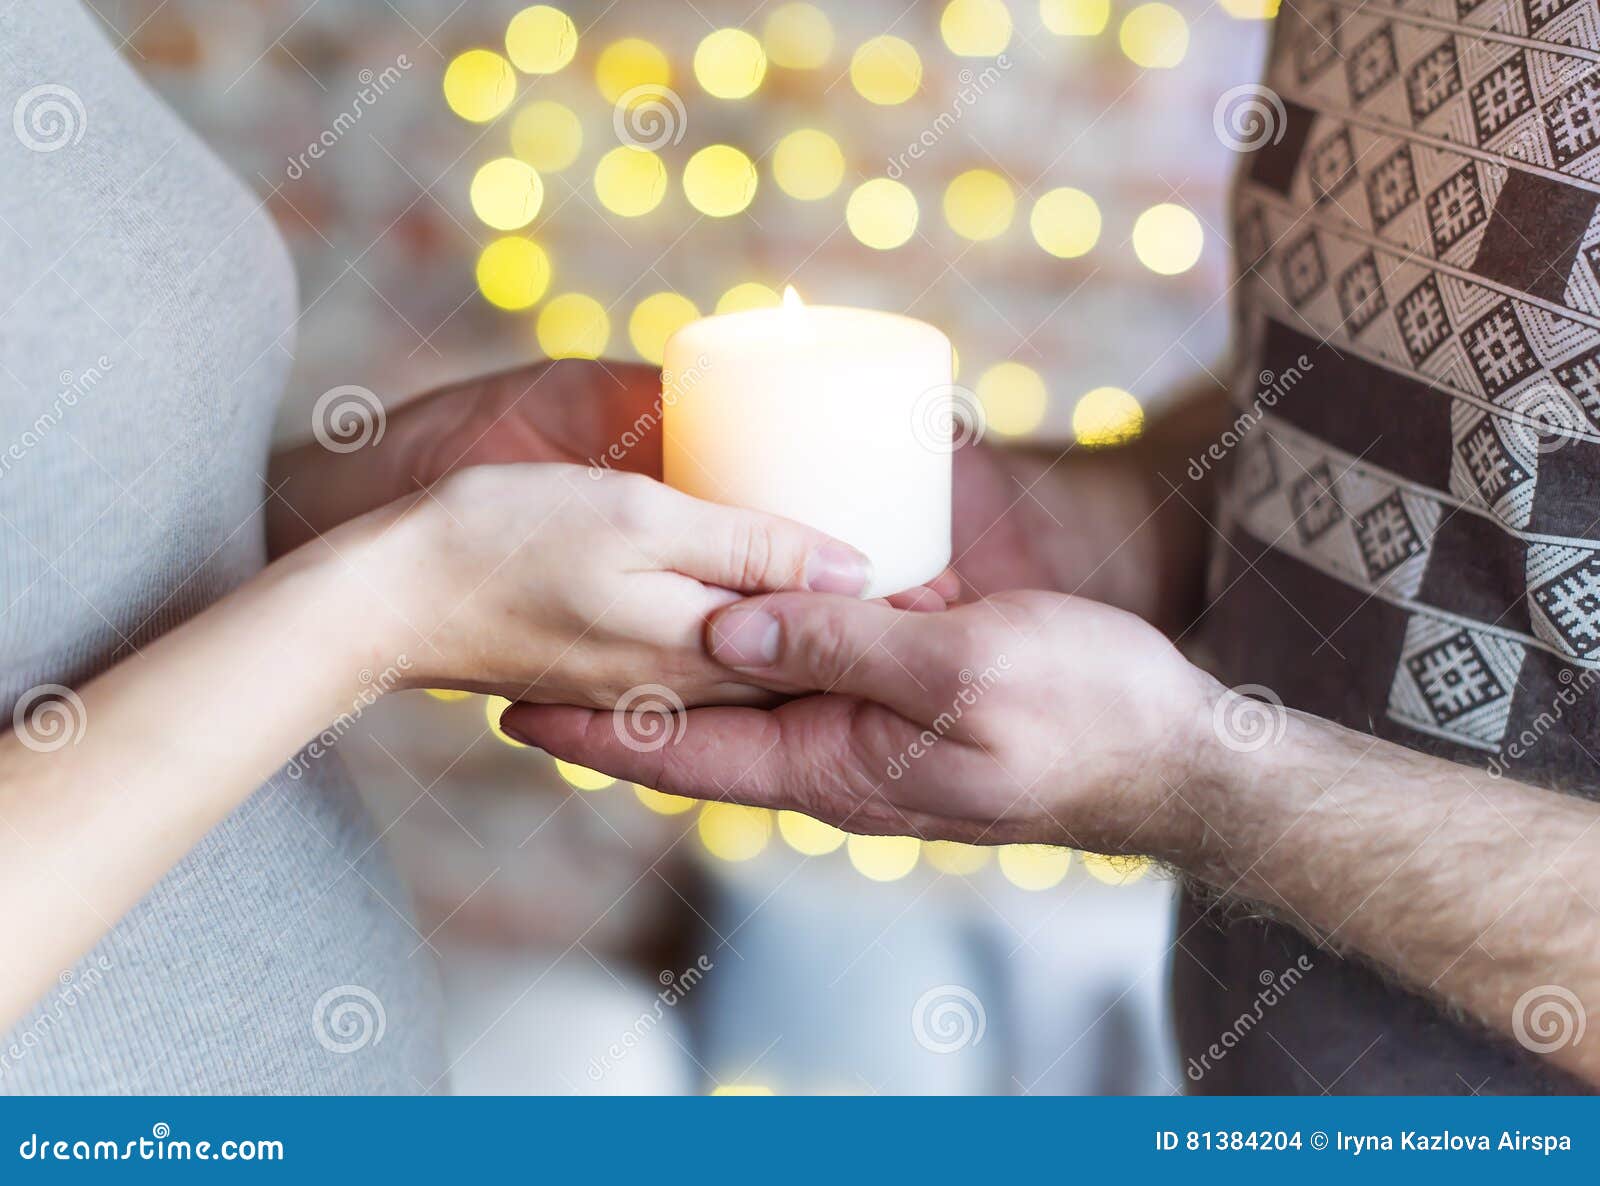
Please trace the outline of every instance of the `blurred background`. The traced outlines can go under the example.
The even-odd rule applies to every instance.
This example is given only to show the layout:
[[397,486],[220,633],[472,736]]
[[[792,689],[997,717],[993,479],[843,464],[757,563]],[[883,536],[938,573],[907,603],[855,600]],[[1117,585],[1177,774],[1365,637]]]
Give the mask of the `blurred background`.
[[[528,5],[492,0],[91,0],[122,52],[260,194],[295,250],[303,311],[279,427],[284,442],[309,437],[315,397],[340,383],[370,387],[392,406],[438,383],[548,355],[659,360],[666,334],[693,317],[772,302],[789,283],[807,300],[904,311],[946,330],[957,348],[958,380],[983,405],[989,437],[1102,446],[1130,438],[1199,369],[1221,372],[1228,341],[1226,189],[1234,158],[1213,125],[1219,98],[1257,75],[1277,0],[1166,4],[1113,0],[815,0],[811,3],[632,0]],[[499,705],[460,693],[390,696],[340,743],[413,890],[419,959],[437,960],[446,990],[453,1088],[464,1092],[645,1093],[1167,1093],[1179,1088],[1165,1005],[1172,886],[1143,863],[1037,846],[990,848],[846,835],[804,817],[677,799],[558,763],[495,732]]]

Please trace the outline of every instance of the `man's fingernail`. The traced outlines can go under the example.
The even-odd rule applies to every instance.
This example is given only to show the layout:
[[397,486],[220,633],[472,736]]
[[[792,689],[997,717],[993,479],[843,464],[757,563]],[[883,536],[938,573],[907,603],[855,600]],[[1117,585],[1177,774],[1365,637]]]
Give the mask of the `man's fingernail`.
[[871,577],[871,565],[867,557],[849,546],[830,540],[818,547],[808,557],[805,574],[807,589],[819,592],[858,596],[866,589]]
[[722,613],[712,624],[712,655],[719,661],[731,667],[766,667],[776,661],[779,648],[779,622],[773,615],[761,610],[735,610]]

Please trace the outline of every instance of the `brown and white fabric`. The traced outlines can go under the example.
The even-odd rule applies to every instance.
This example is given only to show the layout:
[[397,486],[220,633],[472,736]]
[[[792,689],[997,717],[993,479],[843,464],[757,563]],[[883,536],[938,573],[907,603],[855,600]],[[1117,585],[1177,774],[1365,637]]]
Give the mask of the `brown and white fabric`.
[[[1600,9],[1594,0],[1430,0],[1392,4],[1299,0],[1283,7],[1264,83],[1282,105],[1277,137],[1243,159],[1235,199],[1240,357],[1234,396],[1244,433],[1227,466],[1208,635],[1228,680],[1268,686],[1288,704],[1408,746],[1577,793],[1599,794],[1600,647]],[[1578,1089],[1532,1056],[1278,926],[1189,899],[1180,921],[1179,1022],[1184,1043],[1202,1049],[1253,1003],[1261,975],[1306,954],[1318,967],[1197,1088],[1205,1091],[1516,1092]]]

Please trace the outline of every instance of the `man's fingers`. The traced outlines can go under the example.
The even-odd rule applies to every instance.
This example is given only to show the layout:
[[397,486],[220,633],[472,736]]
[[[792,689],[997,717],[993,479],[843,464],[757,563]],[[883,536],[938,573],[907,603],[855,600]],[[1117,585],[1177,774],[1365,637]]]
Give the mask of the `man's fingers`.
[[739,602],[714,613],[707,623],[707,649],[715,660],[763,684],[796,689],[844,693],[884,704],[914,721],[928,721],[949,705],[938,705],[941,664],[937,652],[940,629],[948,615],[904,612],[887,606],[837,597],[782,594]]
[[[886,709],[836,696],[813,696],[773,711],[745,708],[702,708],[683,714],[649,746],[628,735],[626,715],[604,710],[516,703],[503,712],[501,726],[509,735],[565,760],[668,793],[800,811],[856,831],[907,835],[924,813],[902,811],[888,799],[890,757],[902,753],[918,739],[920,728]],[[863,765],[857,754],[882,754],[882,769],[875,758]]]
[[661,519],[652,533],[664,551],[663,561],[681,573],[706,583],[747,593],[783,590],[806,590],[856,596],[865,590],[872,572],[866,556],[819,531],[779,517],[696,499],[664,488]]

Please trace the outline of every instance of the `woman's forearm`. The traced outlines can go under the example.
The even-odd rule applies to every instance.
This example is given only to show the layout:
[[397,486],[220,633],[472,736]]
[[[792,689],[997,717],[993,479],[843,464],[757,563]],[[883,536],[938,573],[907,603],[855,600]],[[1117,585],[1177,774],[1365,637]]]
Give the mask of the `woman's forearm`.
[[6,975],[0,978],[0,1032],[7,1028],[209,831],[316,733],[371,695],[372,679],[361,679],[401,660],[385,651],[383,624],[390,616],[371,591],[378,564],[370,530],[342,536],[337,555],[328,544],[315,544],[276,564],[184,625],[76,691],[82,706],[69,700],[22,717],[13,731],[0,735],[0,950],[7,952]]

